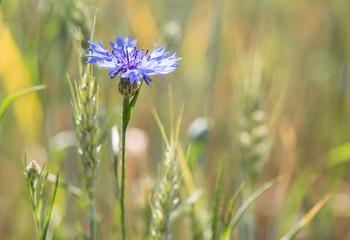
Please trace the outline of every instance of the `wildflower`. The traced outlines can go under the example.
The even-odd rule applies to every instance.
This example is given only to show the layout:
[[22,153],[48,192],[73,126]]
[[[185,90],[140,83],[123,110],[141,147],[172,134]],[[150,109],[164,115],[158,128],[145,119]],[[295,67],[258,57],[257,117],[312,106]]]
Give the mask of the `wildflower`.
[[128,35],[124,40],[117,36],[116,37],[116,42],[109,42],[112,48],[111,52],[103,48],[101,39],[98,45],[92,41],[88,41],[91,47],[88,51],[91,53],[84,55],[91,58],[86,62],[91,64],[96,63],[100,66],[110,70],[109,76],[112,80],[115,76],[119,75],[121,79],[127,79],[132,87],[135,83],[144,81],[150,86],[152,79],[149,77],[155,75],[162,79],[162,74],[168,74],[174,71],[179,64],[176,62],[182,58],[176,57],[176,51],[172,56],[170,51],[165,52],[165,45],[157,49],[155,44],[152,54],[143,49],[139,50],[136,47],[137,39],[130,41],[130,37]]

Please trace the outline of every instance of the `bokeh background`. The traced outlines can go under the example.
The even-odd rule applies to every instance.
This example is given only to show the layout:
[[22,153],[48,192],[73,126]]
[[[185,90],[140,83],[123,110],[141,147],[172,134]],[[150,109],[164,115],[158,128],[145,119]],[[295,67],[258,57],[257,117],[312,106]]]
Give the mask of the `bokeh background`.
[[[184,107],[180,140],[186,152],[191,144],[190,161],[196,187],[204,192],[201,202],[202,209],[210,209],[222,160],[226,156],[228,162],[224,178],[230,191],[234,192],[242,181],[247,181],[252,190],[276,176],[282,176],[282,181],[261,196],[254,206],[259,239],[275,239],[287,232],[309,209],[327,193],[331,193],[331,199],[296,239],[350,239],[350,178],[349,174],[350,138],[350,0],[299,0],[291,1],[269,0],[163,0],[98,1],[68,0],[2,0],[0,4],[0,95],[2,100],[11,93],[34,85],[45,84],[46,90],[23,97],[15,103],[2,121],[0,127],[0,239],[35,239],[36,235],[24,178],[24,150],[28,155],[28,160],[36,160],[54,172],[59,168],[64,181],[79,187],[83,186],[81,165],[77,156],[72,122],[71,99],[67,75],[73,80],[79,77],[79,61],[85,62],[79,43],[86,49],[92,30],[94,14],[98,8],[93,40],[103,39],[104,47],[118,35],[138,38],[138,47],[152,50],[155,43],[177,53],[182,59],[173,76],[166,76],[163,81],[154,78],[153,86],[143,86],[130,124],[127,159],[127,206],[129,229],[139,240],[147,228],[147,208],[149,192],[157,178],[157,169],[164,150],[161,135],[151,113],[152,108],[156,109],[165,126],[169,128],[169,85],[171,90],[175,115]],[[104,144],[98,178],[97,203],[102,239],[106,239],[112,226],[115,203],[111,165],[110,138]],[[59,229],[58,239],[77,239],[76,221],[87,228],[87,216],[70,194],[60,190],[55,207],[51,226]],[[105,69],[93,71],[100,85],[100,123],[104,126],[111,117],[118,124],[122,100],[117,91],[117,79],[110,80]],[[173,239],[191,239],[191,229],[185,216],[173,224]],[[255,115],[257,126],[245,119]],[[254,142],[251,137],[256,133],[259,137]],[[246,158],[247,151],[255,155]]]

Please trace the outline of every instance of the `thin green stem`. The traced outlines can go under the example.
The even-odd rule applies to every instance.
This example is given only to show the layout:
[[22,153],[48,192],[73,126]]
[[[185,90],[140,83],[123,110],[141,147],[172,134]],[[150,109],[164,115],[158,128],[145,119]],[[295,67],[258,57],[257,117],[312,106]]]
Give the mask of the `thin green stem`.
[[128,123],[129,114],[129,100],[128,98],[124,98],[123,103],[122,119],[121,144],[121,158],[122,164],[121,171],[121,197],[120,201],[121,213],[121,218],[122,236],[122,240],[126,240],[125,216],[125,208],[124,204],[125,194],[125,166],[126,138],[126,131]]
[[95,216],[95,197],[94,190],[91,190],[93,191],[89,193],[89,214],[89,222],[90,236],[90,240],[94,240],[95,238],[95,226],[94,222]]
[[90,240],[94,240],[95,238],[95,179],[94,175],[95,175],[94,173],[92,178],[91,176],[88,180],[87,178],[86,187],[89,199],[89,224]]
[[41,238],[40,223],[40,221],[37,212],[36,208],[35,191],[31,184],[29,180],[27,180],[27,186],[30,200],[32,208],[33,215],[35,223],[36,230],[39,237]]

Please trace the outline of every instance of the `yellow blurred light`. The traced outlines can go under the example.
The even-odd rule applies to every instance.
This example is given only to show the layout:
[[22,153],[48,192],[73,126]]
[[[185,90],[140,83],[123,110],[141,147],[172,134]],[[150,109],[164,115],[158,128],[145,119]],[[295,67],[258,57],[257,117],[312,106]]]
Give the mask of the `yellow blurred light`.
[[[20,90],[30,87],[32,85],[29,73],[22,56],[15,43],[12,35],[9,29],[0,21],[0,46],[2,46],[2,53],[0,56],[0,76],[2,80],[2,86],[5,90],[6,94],[9,95]],[[18,100],[16,100],[13,106],[16,119],[20,129],[22,132],[26,141],[39,142],[40,128],[42,125],[42,107],[38,97],[36,94],[31,94]],[[2,100],[5,96],[1,96]]]
[[125,1],[128,18],[130,22],[132,28],[140,43],[141,44],[145,44],[145,46],[151,45],[157,38],[158,34],[158,30],[150,8],[146,2],[142,1],[134,0]]

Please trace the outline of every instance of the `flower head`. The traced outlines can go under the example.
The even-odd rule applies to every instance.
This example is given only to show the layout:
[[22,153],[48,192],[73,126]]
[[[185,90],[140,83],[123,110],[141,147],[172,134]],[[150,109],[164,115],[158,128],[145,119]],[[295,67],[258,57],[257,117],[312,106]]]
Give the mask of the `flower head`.
[[116,42],[109,42],[112,48],[111,53],[109,50],[105,50],[102,45],[102,40],[97,44],[92,41],[89,41],[91,48],[87,50],[91,53],[84,55],[91,58],[86,63],[97,63],[101,69],[102,66],[110,71],[108,76],[112,79],[118,75],[123,79],[128,79],[131,86],[137,81],[140,82],[144,80],[149,86],[152,80],[149,76],[158,75],[162,80],[162,74],[168,74],[174,71],[179,64],[176,62],[182,58],[176,57],[176,51],[172,56],[170,51],[165,52],[165,46],[158,48],[158,50],[154,44],[154,50],[150,53],[146,50],[143,49],[139,50],[136,47],[137,39],[130,41],[130,37],[128,35],[124,40],[118,36],[116,38]]

